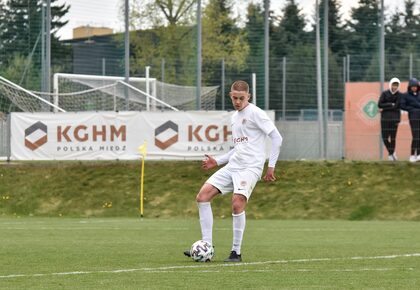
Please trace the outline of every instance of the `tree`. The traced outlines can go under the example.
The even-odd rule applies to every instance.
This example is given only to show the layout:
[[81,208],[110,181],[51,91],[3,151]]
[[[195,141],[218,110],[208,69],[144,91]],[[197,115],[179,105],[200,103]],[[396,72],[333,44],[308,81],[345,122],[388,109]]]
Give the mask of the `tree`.
[[[329,77],[328,84],[328,107],[334,109],[336,108],[341,109],[343,106],[343,86],[338,84],[343,84],[342,74],[341,59],[346,53],[344,44],[345,34],[341,18],[341,14],[339,13],[340,5],[337,0],[321,0],[318,7],[319,11],[320,23],[321,47],[321,58],[324,59],[324,40],[325,32],[324,28],[325,22],[325,3],[328,2],[328,49],[328,73]],[[315,33],[316,26],[314,24],[313,29],[313,33]],[[324,70],[323,61],[322,62],[322,70]]]
[[[6,11],[3,16],[2,27],[0,30],[0,46],[4,52],[0,60],[0,64],[7,67],[15,58],[15,55],[20,55],[26,58],[26,67],[29,74],[32,66],[34,70],[40,69],[41,59],[41,51],[42,1],[20,0],[9,0],[4,3],[3,11]],[[60,5],[55,5],[57,0],[51,0],[51,13],[52,17],[51,26],[51,36],[52,51],[56,51],[60,45],[56,35],[55,34],[60,27],[64,26],[67,23],[60,20],[69,11],[69,6],[64,4]],[[25,82],[34,83],[26,79]],[[34,72],[35,75],[39,75],[39,72]]]
[[305,43],[307,39],[307,34],[304,30],[306,24],[302,11],[297,5],[294,0],[287,0],[286,4],[282,10],[282,16],[279,24],[273,31],[272,39],[273,55],[281,57],[286,56],[292,52],[296,47]]
[[[301,79],[314,78],[311,76],[312,66],[316,63],[310,59],[315,52],[313,43],[309,44],[308,39],[309,33],[304,30],[306,23],[300,7],[296,4],[294,0],[288,0],[282,10],[282,14],[278,19],[273,17],[272,22],[278,23],[278,25],[273,25],[270,40],[270,108],[280,109],[282,106],[282,98],[287,97],[287,110],[296,109],[300,104],[296,103],[296,99],[307,97],[307,90],[303,95],[298,93],[302,92],[300,86]],[[286,95],[282,95],[283,74],[286,73],[287,78],[286,83]],[[282,66],[283,56],[287,59],[286,71],[282,71]],[[305,64],[305,70],[300,65],[303,61]],[[309,80],[304,82],[309,85]],[[289,76],[298,76],[293,78]]]
[[[261,6],[256,4],[250,3],[247,9],[247,19],[246,23],[245,30],[247,34],[246,37],[249,48],[248,64],[252,71],[257,71],[259,68],[263,58],[264,52],[264,12]],[[256,60],[260,59],[260,61]]]
[[346,24],[347,34],[346,41],[346,45],[348,53],[351,54],[352,81],[361,80],[376,80],[379,73],[379,9],[378,0],[359,0],[358,6],[351,9],[351,19]]
[[247,44],[249,48],[249,52],[247,58],[247,74],[248,76],[255,72],[257,78],[257,85],[256,92],[257,96],[264,96],[264,84],[263,80],[264,72],[264,12],[262,5],[250,3],[247,8],[247,19],[245,28]]
[[392,55],[394,56],[399,55],[406,45],[407,44],[402,42],[402,37],[404,29],[401,21],[404,15],[404,14],[397,10],[391,17],[390,21],[386,24],[385,29],[385,42],[386,44],[385,48],[388,55]]
[[70,62],[71,52],[71,48],[62,44],[57,34],[60,28],[64,27],[68,22],[68,20],[64,21],[63,18],[70,10],[70,5],[63,4],[59,5],[56,0],[51,0],[51,17],[52,15],[51,24],[51,64],[54,66],[61,66],[66,65]]
[[420,14],[415,14],[415,6],[416,2],[413,0],[405,0],[405,12],[403,18],[403,22],[404,24],[402,34],[402,41],[410,46],[410,50],[414,52],[420,43],[419,37],[420,25]]
[[[148,0],[144,1],[132,1],[130,8],[130,23],[133,29],[137,30],[140,29],[146,29],[155,28],[163,26],[168,26],[187,25],[193,22],[194,14],[194,5],[197,0]],[[124,14],[124,4],[121,8],[121,13]]]
[[230,0],[210,0],[207,6],[204,8],[202,22],[202,47],[203,69],[203,80],[209,83],[220,84],[220,68],[221,60],[225,58],[226,67],[229,69],[241,70],[245,68],[248,53],[249,49],[243,32],[236,27],[234,19],[229,16],[232,14]]
[[194,82],[195,68],[194,61],[195,51],[191,43],[195,43],[194,9],[195,0],[149,0],[151,1],[134,2],[131,11],[130,19],[132,28],[137,29],[143,29],[133,33],[130,37],[133,49],[133,66],[131,69],[133,73],[143,69],[145,65],[153,65],[151,69],[155,68],[154,74],[161,74],[159,62],[165,58],[165,81],[180,84],[188,84],[192,85]]
[[[319,4],[319,8],[320,23],[321,27],[320,28],[322,38],[324,34],[324,9],[325,1],[328,1],[328,27],[329,47],[332,53],[339,54],[344,57],[345,51],[343,40],[345,38],[344,34],[344,30],[342,22],[342,14],[339,13],[341,6],[337,0],[321,0]],[[315,23],[313,27],[314,32],[315,30]]]
[[[0,0],[0,31],[4,31],[5,27],[4,26],[6,14],[6,8],[3,2]],[[1,61],[2,57],[1,57],[4,45],[3,44],[1,40],[0,43],[0,64],[1,66]]]
[[391,19],[386,27],[386,58],[385,75],[387,79],[397,76],[403,78],[409,79],[409,55],[417,52],[420,42],[418,35],[420,28],[420,15],[415,13],[416,8],[415,5],[415,1],[411,0],[405,0],[405,9],[403,12],[397,11],[391,15]]

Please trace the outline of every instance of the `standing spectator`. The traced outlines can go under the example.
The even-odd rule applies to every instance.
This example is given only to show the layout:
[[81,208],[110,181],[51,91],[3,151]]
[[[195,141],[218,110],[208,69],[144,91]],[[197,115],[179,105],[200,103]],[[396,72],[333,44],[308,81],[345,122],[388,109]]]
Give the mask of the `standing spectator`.
[[414,78],[409,80],[408,89],[407,93],[402,96],[401,103],[401,109],[408,111],[410,126],[412,134],[411,155],[408,161],[413,162],[420,161],[420,97],[419,93],[420,89],[419,81]]
[[397,161],[397,157],[395,151],[397,130],[401,117],[400,106],[400,102],[403,95],[399,92],[400,80],[397,78],[392,78],[389,83],[389,89],[383,92],[380,97],[378,102],[378,106],[381,110],[381,127],[382,139],[386,148],[388,152],[388,160],[393,161]]

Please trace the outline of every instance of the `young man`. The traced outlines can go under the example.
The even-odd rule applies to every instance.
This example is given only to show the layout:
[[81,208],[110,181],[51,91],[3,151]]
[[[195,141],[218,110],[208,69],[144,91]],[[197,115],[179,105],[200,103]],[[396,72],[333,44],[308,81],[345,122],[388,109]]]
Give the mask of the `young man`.
[[[204,184],[196,197],[198,205],[202,239],[212,244],[213,215],[210,202],[216,195],[233,192],[232,203],[233,229],[233,242],[230,255],[224,262],[242,262],[241,247],[246,220],[245,215],[245,207],[257,182],[261,178],[266,157],[265,149],[267,136],[271,139],[271,149],[267,171],[263,179],[268,182],[276,180],[274,169],[279,155],[282,142],[282,137],[274,124],[263,110],[250,103],[249,85],[244,81],[239,80],[232,83],[230,95],[233,105],[236,111],[232,116],[231,123],[232,137],[234,148],[227,153],[219,157],[206,156],[202,163],[202,169],[207,170],[228,163],[212,175]],[[190,251],[184,251],[185,256],[190,256]]]
[[389,83],[389,89],[382,92],[378,101],[378,106],[381,112],[381,127],[382,139],[385,146],[388,152],[388,160],[393,161],[397,161],[397,157],[395,151],[396,141],[396,137],[399,123],[401,118],[400,103],[403,94],[399,92],[400,80],[397,78],[392,78]]
[[401,108],[408,112],[408,116],[411,130],[412,134],[411,153],[409,160],[411,162],[415,162],[420,161],[420,82],[414,78],[409,80],[407,93],[402,96],[401,103]]

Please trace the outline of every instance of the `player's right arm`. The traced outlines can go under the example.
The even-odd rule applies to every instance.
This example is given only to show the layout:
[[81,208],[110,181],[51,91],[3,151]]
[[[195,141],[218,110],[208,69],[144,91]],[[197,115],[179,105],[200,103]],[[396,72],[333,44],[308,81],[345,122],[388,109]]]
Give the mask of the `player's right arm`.
[[217,166],[217,162],[212,156],[205,154],[205,158],[202,162],[202,167],[204,170],[208,170],[213,168]]
[[205,154],[205,158],[202,162],[202,168],[206,170],[211,169],[217,166],[225,164],[228,162],[234,151],[234,149],[231,149],[229,152],[221,156],[215,158],[209,155]]
[[215,158],[216,162],[218,166],[228,163],[230,158],[233,154],[234,153],[234,149],[233,147],[230,151],[222,155]]

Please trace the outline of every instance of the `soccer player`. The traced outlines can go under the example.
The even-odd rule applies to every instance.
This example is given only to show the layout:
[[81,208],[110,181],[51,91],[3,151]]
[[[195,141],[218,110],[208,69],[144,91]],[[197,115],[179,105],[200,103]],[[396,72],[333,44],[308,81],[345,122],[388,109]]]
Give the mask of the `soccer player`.
[[[233,241],[230,255],[224,262],[242,262],[241,247],[246,222],[245,209],[256,183],[261,178],[266,157],[266,143],[267,135],[271,140],[271,150],[267,170],[263,179],[268,182],[277,180],[274,173],[276,163],[279,155],[282,142],[282,137],[277,129],[265,112],[250,102],[249,86],[245,81],[239,80],[232,83],[230,97],[236,112],[232,115],[231,122],[232,137],[234,148],[227,153],[218,157],[207,156],[202,162],[202,169],[208,170],[220,165],[227,164],[213,174],[203,185],[196,197],[199,213],[202,239],[212,244],[213,215],[211,205],[211,200],[218,195],[233,192],[232,201],[233,231]],[[185,256],[191,256],[190,251],[184,251]]]

